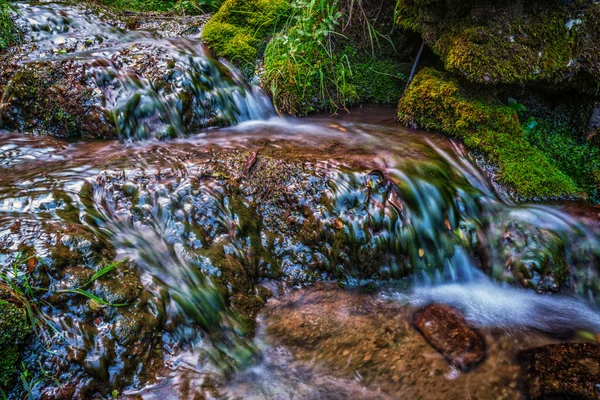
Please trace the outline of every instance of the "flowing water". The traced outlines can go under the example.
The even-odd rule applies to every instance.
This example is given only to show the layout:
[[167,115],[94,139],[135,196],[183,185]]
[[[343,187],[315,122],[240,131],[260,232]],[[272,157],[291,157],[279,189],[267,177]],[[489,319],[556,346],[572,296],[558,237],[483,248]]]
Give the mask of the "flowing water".
[[[15,281],[51,289],[34,295],[46,322],[24,360],[38,381],[32,398],[253,398],[257,399],[372,398],[519,398],[517,351],[561,340],[585,340],[575,332],[600,333],[599,293],[600,213],[590,205],[517,204],[486,176],[462,146],[437,134],[406,129],[393,121],[393,108],[361,108],[344,117],[320,116],[300,119],[276,117],[265,93],[245,83],[237,71],[215,59],[194,39],[162,39],[149,32],[128,32],[77,7],[45,4],[18,5],[29,42],[3,96],[3,118],[16,132],[0,132],[0,265]],[[121,141],[73,141],[30,135],[49,128],[27,120],[18,88],[20,76],[43,60],[84,73],[84,79],[98,94],[90,102],[113,122],[97,125],[120,136]],[[447,303],[461,310],[469,322],[483,330],[489,347],[486,361],[470,374],[456,371],[408,324],[414,308],[432,302]],[[88,283],[94,273],[115,260],[126,260],[113,271]],[[72,290],[83,289],[104,301],[125,306],[109,306]],[[36,262],[19,263],[19,256],[36,255]],[[320,282],[338,282],[344,289]]]

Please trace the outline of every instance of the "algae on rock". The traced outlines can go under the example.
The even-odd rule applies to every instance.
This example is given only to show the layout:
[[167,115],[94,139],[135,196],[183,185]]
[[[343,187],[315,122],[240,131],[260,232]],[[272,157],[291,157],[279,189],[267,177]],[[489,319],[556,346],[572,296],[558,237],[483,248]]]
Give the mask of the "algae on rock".
[[20,308],[14,304],[0,299],[0,388],[8,388],[13,379],[17,369],[17,363],[20,357],[20,351],[19,347],[23,344],[26,337],[30,330],[27,319],[25,310]]

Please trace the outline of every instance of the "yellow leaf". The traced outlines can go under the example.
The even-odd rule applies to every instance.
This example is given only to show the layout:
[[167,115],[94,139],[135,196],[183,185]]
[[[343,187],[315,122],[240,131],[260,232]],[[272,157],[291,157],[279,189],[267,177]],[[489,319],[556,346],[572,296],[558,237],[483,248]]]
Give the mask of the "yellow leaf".
[[423,257],[425,253],[423,249],[421,247],[419,250],[419,256],[422,258]]

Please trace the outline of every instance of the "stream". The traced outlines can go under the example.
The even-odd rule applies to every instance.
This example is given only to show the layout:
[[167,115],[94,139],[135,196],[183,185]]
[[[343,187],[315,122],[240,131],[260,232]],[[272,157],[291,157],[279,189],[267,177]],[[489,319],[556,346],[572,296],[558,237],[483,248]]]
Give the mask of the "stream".
[[[0,106],[5,131],[0,130],[0,271],[19,283],[48,289],[33,296],[43,318],[23,356],[33,384],[28,393],[15,385],[8,398],[53,398],[199,399],[372,399],[523,398],[518,352],[553,343],[590,341],[600,330],[600,210],[587,203],[519,204],[494,180],[493,169],[458,143],[437,133],[408,129],[394,121],[394,107],[364,105],[347,113],[296,118],[277,116],[265,91],[248,83],[233,67],[213,58],[197,37],[171,38],[147,31],[127,31],[123,25],[78,6],[49,3],[17,3],[19,25],[27,42],[8,56],[20,59],[11,66]],[[472,371],[459,370],[433,349],[411,323],[411,315],[429,303],[447,304],[461,311],[469,324],[481,331],[486,343],[486,358]],[[122,259],[114,270],[94,280],[94,272]],[[41,92],[26,86],[40,79],[44,84]],[[82,289],[103,301],[75,292]]]

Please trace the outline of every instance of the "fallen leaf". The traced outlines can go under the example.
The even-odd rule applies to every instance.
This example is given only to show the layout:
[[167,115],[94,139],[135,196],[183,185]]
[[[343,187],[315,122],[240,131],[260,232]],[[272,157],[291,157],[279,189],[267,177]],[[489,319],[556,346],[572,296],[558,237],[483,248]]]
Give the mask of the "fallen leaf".
[[36,262],[35,258],[32,258],[28,260],[28,264],[27,273],[32,273],[35,267]]
[[257,151],[253,151],[248,158],[245,164],[244,169],[244,175],[247,175],[256,162],[257,156]]
[[445,225],[447,228],[447,229],[451,231],[452,229],[450,222],[448,219],[444,219],[446,220],[444,221]]

